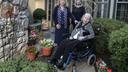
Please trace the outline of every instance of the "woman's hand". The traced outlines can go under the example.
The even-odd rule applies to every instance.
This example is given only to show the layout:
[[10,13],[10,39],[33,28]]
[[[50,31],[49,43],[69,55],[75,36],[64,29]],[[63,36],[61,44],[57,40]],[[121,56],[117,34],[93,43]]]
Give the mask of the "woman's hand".
[[70,36],[69,39],[72,40],[74,38]]
[[60,29],[61,27],[60,23],[59,25],[58,23],[56,26],[57,29]]
[[78,22],[77,20],[74,21],[76,25]]

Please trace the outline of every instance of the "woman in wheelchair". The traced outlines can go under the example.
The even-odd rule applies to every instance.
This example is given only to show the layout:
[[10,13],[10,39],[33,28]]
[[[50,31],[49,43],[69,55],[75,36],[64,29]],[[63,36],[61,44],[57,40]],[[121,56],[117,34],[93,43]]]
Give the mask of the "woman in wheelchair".
[[[72,32],[70,37],[67,39],[62,41],[60,44],[57,48],[57,49],[55,53],[50,61],[51,64],[56,65],[60,70],[62,68],[64,63],[66,62],[68,58],[69,52],[74,51],[78,51],[82,50],[81,44],[84,40],[86,42],[88,40],[94,38],[95,35],[92,27],[92,17],[89,13],[85,13],[87,14],[84,14],[81,20],[82,21],[78,23],[75,28]],[[62,57],[63,55],[63,59],[60,63],[59,61],[60,57]]]

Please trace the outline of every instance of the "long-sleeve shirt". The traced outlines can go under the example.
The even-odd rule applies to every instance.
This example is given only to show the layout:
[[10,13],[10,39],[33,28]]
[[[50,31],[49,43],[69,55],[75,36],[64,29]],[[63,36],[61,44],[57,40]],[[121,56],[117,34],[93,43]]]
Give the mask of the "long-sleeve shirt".
[[[90,23],[86,24],[88,25],[82,26],[82,22],[81,22],[79,23],[78,23],[74,30],[72,32],[70,38],[81,40],[86,40],[94,38],[95,35],[91,24]],[[90,33],[86,35],[84,35],[84,31],[85,32],[88,31]]]
[[84,6],[78,7],[73,6],[72,13],[74,17],[75,20],[80,21],[81,21],[82,16],[86,13],[85,8]]

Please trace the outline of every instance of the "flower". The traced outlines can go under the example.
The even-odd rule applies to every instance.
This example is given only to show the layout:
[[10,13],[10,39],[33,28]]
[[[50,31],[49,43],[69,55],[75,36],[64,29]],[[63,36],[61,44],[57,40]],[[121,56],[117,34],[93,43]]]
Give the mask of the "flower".
[[31,33],[32,37],[36,37],[36,32],[35,31],[31,31]]
[[98,59],[96,62],[96,67],[97,65],[98,70],[100,70],[100,72],[107,72],[107,65],[102,59]]
[[45,47],[52,48],[54,43],[52,39],[42,39],[44,40],[40,41],[42,46]]
[[43,44],[43,40],[40,40],[40,43]]
[[107,72],[112,72],[112,69],[108,67]]

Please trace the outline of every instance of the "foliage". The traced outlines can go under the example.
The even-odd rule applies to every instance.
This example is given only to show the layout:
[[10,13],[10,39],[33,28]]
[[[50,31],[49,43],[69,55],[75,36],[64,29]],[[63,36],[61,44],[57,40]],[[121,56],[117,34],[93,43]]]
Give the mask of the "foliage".
[[38,33],[38,38],[39,40],[43,40],[44,36],[44,33],[42,31]]
[[37,32],[38,33],[36,29],[34,27],[30,27],[29,30],[29,43],[27,44],[31,45],[35,45],[37,40],[37,34],[38,36]]
[[100,57],[98,60],[97,58],[96,65],[96,69],[97,71],[95,72],[112,72],[112,69],[109,67],[108,66]]
[[110,34],[109,45],[109,50],[112,54],[111,59],[112,57],[111,61],[112,59],[112,67],[114,68],[115,72],[128,72],[128,67],[127,69],[128,65],[128,61],[127,63],[128,59],[128,25],[124,26],[126,27],[120,29],[120,30],[115,31]]
[[33,12],[33,16],[35,20],[42,20],[42,18],[46,18],[46,14],[45,10],[41,9],[42,8],[38,8]]
[[106,53],[103,51],[108,51],[107,48],[108,50],[108,46],[109,34],[113,31],[118,30],[123,27],[125,23],[119,21],[108,19],[95,19],[93,25],[94,31],[96,36],[95,37],[94,41],[94,45],[96,49],[96,52],[100,54],[102,53],[100,52]]
[[35,54],[37,53],[36,48],[34,46],[30,46],[26,49],[26,53],[27,52]]
[[[107,64],[110,68],[113,64],[114,65],[115,64],[110,62],[113,61],[112,57],[111,59],[112,56],[110,55],[113,55],[111,51],[112,48],[113,50],[112,46],[110,49],[110,45],[109,47],[111,40],[113,40],[110,35],[112,34],[110,33],[113,33],[119,30],[124,27],[125,27],[126,23],[120,21],[108,19],[95,19],[94,23],[93,24],[94,31],[96,36],[95,37],[93,42],[93,46],[94,45],[97,56],[97,57],[101,57]],[[115,61],[113,62],[118,62],[116,61],[114,60]],[[117,64],[119,63],[114,63],[116,64]],[[117,66],[112,66],[115,67]],[[118,69],[120,69],[119,67]],[[122,72],[121,70],[120,72]],[[114,54],[115,56],[115,53]]]
[[57,72],[55,68],[50,65],[49,65],[46,63],[44,63],[40,61],[31,62],[27,60],[26,59],[24,55],[22,56],[21,56],[17,58],[12,60],[10,59],[4,62],[0,62],[0,72]]
[[21,70],[21,69],[26,67],[28,63],[29,65],[30,62],[26,60],[24,56],[19,57],[21,58],[17,58],[13,60],[9,59],[8,60],[4,62],[0,62],[0,72],[15,72]]
[[53,40],[49,39],[43,39],[43,41],[41,41],[41,44],[43,48],[53,48],[53,42],[54,44]]
[[40,61],[35,61],[37,62],[32,62],[30,65],[23,69],[21,69],[23,70],[19,72],[56,72],[56,70],[54,69],[49,65],[45,63],[43,63]]
[[128,25],[125,23],[120,21],[105,19],[96,19],[94,22],[93,26],[96,36],[94,40],[94,43],[93,43],[96,49],[96,53],[100,55],[101,58],[102,56],[104,61],[105,60],[107,61],[104,62],[109,61],[107,62],[111,61],[111,64],[111,65],[109,65],[110,68],[111,66],[112,65],[112,67],[114,70],[112,71],[117,72],[126,72],[128,71],[127,66],[128,68],[128,61],[127,63],[128,57],[127,58],[128,54],[128,51],[127,53],[128,49]]

